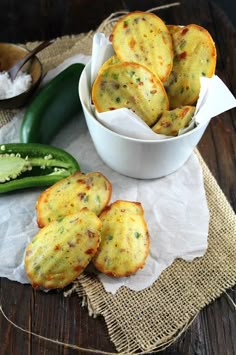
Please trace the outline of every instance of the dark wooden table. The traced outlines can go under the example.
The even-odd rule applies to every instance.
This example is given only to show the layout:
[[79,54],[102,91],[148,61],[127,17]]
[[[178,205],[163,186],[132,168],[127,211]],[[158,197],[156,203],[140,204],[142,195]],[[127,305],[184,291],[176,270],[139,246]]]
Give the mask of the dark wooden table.
[[[4,309],[9,318],[22,327],[45,336],[86,347],[115,352],[115,348],[109,340],[104,320],[100,318],[94,319],[89,316],[86,308],[82,308],[80,299],[75,295],[70,298],[64,298],[62,293],[51,292],[49,295],[42,292],[36,292],[28,285],[23,285],[4,279],[0,279],[1,299]],[[101,1],[79,0],[63,0],[51,1],[41,0],[33,1],[29,0],[19,1],[1,0],[0,21],[0,41],[21,42],[53,38],[66,34],[85,32],[96,28],[104,18],[112,12],[122,9],[135,10],[144,10],[162,4],[170,3],[172,1],[137,1],[107,0]],[[236,313],[226,294],[221,297],[201,311],[189,329],[171,346],[159,354],[164,355],[170,354],[227,355],[236,354]],[[236,32],[226,15],[213,3],[206,0],[182,0],[181,6],[159,11],[159,16],[168,23],[181,24],[197,23],[208,29],[215,40],[218,54],[217,73],[236,96]],[[236,110],[231,110],[213,119],[199,145],[199,149],[206,162],[235,211],[236,205],[236,167],[235,163],[236,145],[235,133],[236,125],[235,119]],[[0,355],[55,355],[60,354],[67,355],[84,354],[82,352],[53,344],[21,332],[0,316]],[[236,288],[226,291],[230,297],[236,302]]]

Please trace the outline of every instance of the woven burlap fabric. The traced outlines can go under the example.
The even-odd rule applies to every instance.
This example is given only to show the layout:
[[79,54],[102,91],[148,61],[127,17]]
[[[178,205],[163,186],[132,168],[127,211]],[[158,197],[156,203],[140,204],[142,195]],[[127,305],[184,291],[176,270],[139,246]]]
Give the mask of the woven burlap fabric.
[[[84,297],[90,312],[96,315],[100,314],[104,317],[110,338],[119,352],[149,351],[161,348],[173,341],[201,309],[219,296],[228,288],[233,286],[236,282],[236,219],[233,211],[217,183],[204,162],[198,152],[197,153],[203,170],[206,193],[210,212],[209,243],[208,249],[204,257],[197,259],[190,263],[178,260],[162,273],[158,280],[149,288],[139,292],[135,292],[123,287],[114,295],[106,293],[102,285],[94,275],[87,273],[83,273],[75,284],[75,288],[79,295]],[[65,59],[79,53],[90,54],[93,32],[72,36],[67,36],[57,39],[54,44],[42,51],[39,55],[44,67],[45,72],[55,67]],[[11,111],[0,111],[0,126],[9,122],[15,112]],[[27,48],[33,48],[37,43],[26,43]]]
[[77,286],[78,294],[84,294],[88,299],[91,312],[104,315],[110,337],[119,352],[132,352],[140,350],[149,351],[160,348],[171,342],[201,309],[219,296],[228,288],[233,286],[236,281],[236,219],[235,214],[208,168],[202,159],[198,152],[196,152],[202,165],[206,192],[210,213],[210,221],[208,245],[208,249],[204,257],[199,258],[190,263],[182,260],[177,260],[165,271],[161,275],[152,287],[139,292],[134,292],[126,288],[122,288],[114,295],[105,292],[101,284],[95,276],[84,273],[79,279]]

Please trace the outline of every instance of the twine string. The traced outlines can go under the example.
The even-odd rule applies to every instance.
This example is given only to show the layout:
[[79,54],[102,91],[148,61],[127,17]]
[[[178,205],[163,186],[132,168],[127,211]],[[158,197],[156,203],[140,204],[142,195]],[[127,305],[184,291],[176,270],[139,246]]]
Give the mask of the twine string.
[[227,297],[229,301],[231,306],[232,306],[235,311],[236,311],[236,304],[230,295],[225,291],[224,292]]
[[[115,22],[116,22],[125,15],[126,15],[130,12],[125,10],[124,11],[122,10],[123,11],[118,11],[110,14],[107,18],[102,21],[102,22],[98,27],[96,31],[97,32],[102,32],[104,29],[106,27],[113,24]],[[177,6],[181,5],[181,3],[179,2],[176,2],[172,3],[155,7],[152,8],[145,11],[146,12],[152,12],[161,10]]]
[[[64,342],[57,339],[54,339],[43,336],[37,333],[33,332],[18,325],[11,320],[6,314],[3,309],[2,305],[0,303],[0,312],[7,322],[8,322],[13,326],[19,330],[25,333],[36,337],[42,340],[58,345],[77,350],[83,351],[89,353],[93,353],[105,355],[117,355],[118,353],[111,352],[107,352],[102,350],[86,348],[82,347],[78,345]],[[188,323],[186,323],[184,327],[179,331],[177,335],[159,346],[154,348],[150,348],[145,351],[138,352],[121,352],[118,354],[125,355],[132,355],[136,354],[143,355],[150,353],[150,351],[159,350],[157,351],[162,351],[164,350],[175,342],[190,326],[196,318],[198,316],[198,312]]]
[[92,349],[81,347],[77,345],[64,342],[63,342],[59,340],[46,337],[39,334],[31,331],[20,326],[15,323],[10,319],[9,318],[4,311],[2,305],[0,305],[0,311],[4,318],[13,326],[19,330],[23,332],[34,336],[38,338],[52,343],[70,348],[77,350],[79,350],[90,353],[94,353],[106,355],[117,355],[117,353],[106,352],[101,350],[96,349]]

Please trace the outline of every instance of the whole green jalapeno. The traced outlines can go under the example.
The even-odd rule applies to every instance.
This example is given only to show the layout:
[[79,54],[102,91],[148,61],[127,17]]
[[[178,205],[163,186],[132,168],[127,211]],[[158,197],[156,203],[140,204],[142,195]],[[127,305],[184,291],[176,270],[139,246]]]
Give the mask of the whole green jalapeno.
[[65,69],[45,85],[32,101],[27,108],[23,118],[20,130],[20,142],[25,143],[38,143],[49,144],[54,137],[70,119],[82,110],[78,92],[78,85],[81,74],[85,66],[80,63],[74,63]]

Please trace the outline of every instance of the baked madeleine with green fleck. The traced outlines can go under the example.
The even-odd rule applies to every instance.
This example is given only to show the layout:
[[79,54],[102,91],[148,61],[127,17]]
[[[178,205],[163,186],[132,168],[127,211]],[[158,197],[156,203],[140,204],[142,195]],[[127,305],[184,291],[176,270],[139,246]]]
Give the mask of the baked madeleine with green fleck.
[[194,24],[191,24],[183,27],[171,26],[168,27],[173,39],[174,51],[174,59],[172,71],[165,85],[166,90],[170,101],[170,108],[175,108],[186,105],[194,105],[199,97],[200,89],[200,77],[212,77],[215,72],[216,62],[216,50],[214,42],[208,31],[202,27]]
[[36,204],[37,222],[39,227],[43,227],[53,221],[61,218],[69,214],[76,213],[86,206],[98,216],[100,213],[109,202],[111,197],[112,186],[109,180],[99,172],[93,172],[85,174],[80,172],[77,172],[66,178],[61,180],[44,191],[39,197]]
[[56,221],[52,222],[38,232],[29,243],[26,249],[24,261],[25,270],[31,283],[34,288],[51,289],[63,288],[77,278],[83,271],[97,251],[100,241],[101,221],[94,213],[86,208],[84,208],[79,213],[67,216]]
[[133,111],[150,126],[154,124],[160,116],[164,110],[167,110],[169,106],[168,98],[162,82],[148,69],[142,65],[128,62],[123,62],[106,67],[97,77],[92,88],[92,100],[97,111],[100,112],[104,112],[120,108],[127,108]]
[[165,111],[161,117],[158,121],[152,128],[152,130],[156,133],[165,135],[170,136],[177,136],[180,129],[186,128],[189,124],[193,116],[195,111],[195,107],[193,106],[182,106],[184,107],[174,109],[169,111]]
[[98,74],[102,73],[103,70],[110,66],[115,64],[120,63],[120,61],[116,55],[111,56],[108,60],[106,60],[100,68]]
[[145,262],[149,253],[149,236],[146,223],[144,217],[144,212],[140,203],[136,202],[118,200],[106,207],[99,217],[100,217],[102,223],[101,236],[101,242],[97,252],[92,261],[94,265],[100,272],[116,277],[128,276],[134,273],[145,265]]
[[166,25],[159,17],[152,13],[138,11],[134,11],[119,20],[116,24],[110,37],[114,50],[120,61],[127,61],[142,64],[148,68],[159,77],[162,82],[166,81],[171,71],[173,63],[173,49],[171,36]]

